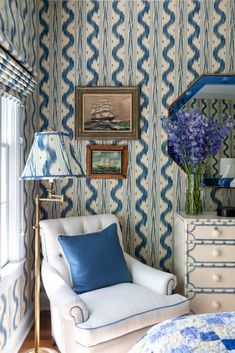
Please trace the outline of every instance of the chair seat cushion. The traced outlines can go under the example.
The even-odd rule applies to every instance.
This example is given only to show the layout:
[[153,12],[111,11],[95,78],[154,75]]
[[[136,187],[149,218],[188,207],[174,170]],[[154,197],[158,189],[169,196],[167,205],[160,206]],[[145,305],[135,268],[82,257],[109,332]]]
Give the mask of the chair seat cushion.
[[75,340],[82,345],[88,347],[116,338],[136,330],[153,325],[166,319],[177,317],[188,312],[188,300],[184,297],[177,294],[168,296],[159,294],[145,287],[131,283],[124,283],[85,293],[79,296],[85,301],[90,313],[89,319],[82,323],[76,324]]
[[117,224],[113,223],[102,230],[97,232],[79,235],[59,235],[58,239],[70,268],[71,278],[74,292],[78,294],[124,282],[131,282],[131,277],[126,264],[122,249],[120,245],[117,230]]

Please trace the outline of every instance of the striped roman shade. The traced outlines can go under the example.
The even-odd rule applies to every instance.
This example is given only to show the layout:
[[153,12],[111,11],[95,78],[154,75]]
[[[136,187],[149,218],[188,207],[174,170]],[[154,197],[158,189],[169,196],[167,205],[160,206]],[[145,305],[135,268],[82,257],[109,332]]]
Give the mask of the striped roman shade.
[[0,81],[3,85],[9,89],[12,89],[25,96],[33,93],[36,83],[36,82],[32,75],[26,70],[16,61],[7,53],[0,46]]

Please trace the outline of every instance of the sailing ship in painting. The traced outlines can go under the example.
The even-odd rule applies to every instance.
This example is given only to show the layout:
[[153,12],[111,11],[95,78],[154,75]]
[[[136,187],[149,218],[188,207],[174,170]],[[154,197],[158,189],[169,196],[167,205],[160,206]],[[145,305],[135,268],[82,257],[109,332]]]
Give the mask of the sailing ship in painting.
[[94,103],[90,112],[90,116],[86,118],[84,122],[84,126],[85,130],[94,131],[98,131],[96,130],[103,131],[130,131],[130,120],[120,119],[119,114],[115,111],[113,106],[111,102],[106,98],[102,98],[104,99],[99,99]]
[[93,167],[96,173],[115,173],[120,172],[120,166],[119,166],[117,161],[113,159],[109,158],[101,158],[99,162],[94,163]]
[[120,173],[121,171],[121,152],[119,151],[93,151],[92,154],[92,172],[95,173]]
[[98,102],[94,105],[92,110],[91,113],[92,117],[91,120],[94,121],[111,121],[115,119],[118,115],[119,114],[114,114],[112,113],[113,109],[113,107],[111,103],[106,99],[102,99],[104,100],[98,100]]
[[102,168],[112,168],[112,169],[114,168],[115,169],[117,165],[117,162],[115,160],[111,160],[107,158],[108,159],[102,158],[101,158],[100,162],[96,164],[97,167]]

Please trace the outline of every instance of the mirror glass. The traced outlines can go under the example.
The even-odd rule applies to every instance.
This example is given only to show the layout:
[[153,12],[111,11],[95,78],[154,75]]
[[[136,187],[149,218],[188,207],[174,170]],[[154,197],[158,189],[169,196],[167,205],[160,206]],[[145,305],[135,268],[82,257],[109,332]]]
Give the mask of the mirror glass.
[[[214,116],[218,121],[221,120],[224,115],[229,115],[232,117],[232,121],[235,122],[235,75],[203,75],[193,83],[169,108],[169,115],[173,114],[177,111],[181,110],[189,112],[193,109],[197,109],[207,116]],[[235,129],[233,128],[223,142],[221,150],[216,156],[211,159],[207,167],[204,179],[205,186],[230,187],[235,187]],[[174,157],[169,148],[169,153],[174,160]]]

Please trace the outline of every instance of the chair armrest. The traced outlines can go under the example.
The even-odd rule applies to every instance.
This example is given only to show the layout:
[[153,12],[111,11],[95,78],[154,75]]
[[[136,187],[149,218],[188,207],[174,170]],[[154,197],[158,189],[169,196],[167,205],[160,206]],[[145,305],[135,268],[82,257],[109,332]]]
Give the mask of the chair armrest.
[[43,259],[42,268],[42,275],[43,283],[51,305],[56,308],[60,315],[64,318],[70,320],[74,318],[75,324],[83,322],[87,320],[89,316],[88,308],[85,303],[70,287],[53,267],[47,262]]
[[165,294],[168,295],[172,294],[172,290],[175,288],[177,283],[176,276],[172,274],[155,269],[140,262],[135,259],[128,254],[124,252],[124,254],[127,264],[129,270],[132,276],[133,283],[139,284],[161,294]]

